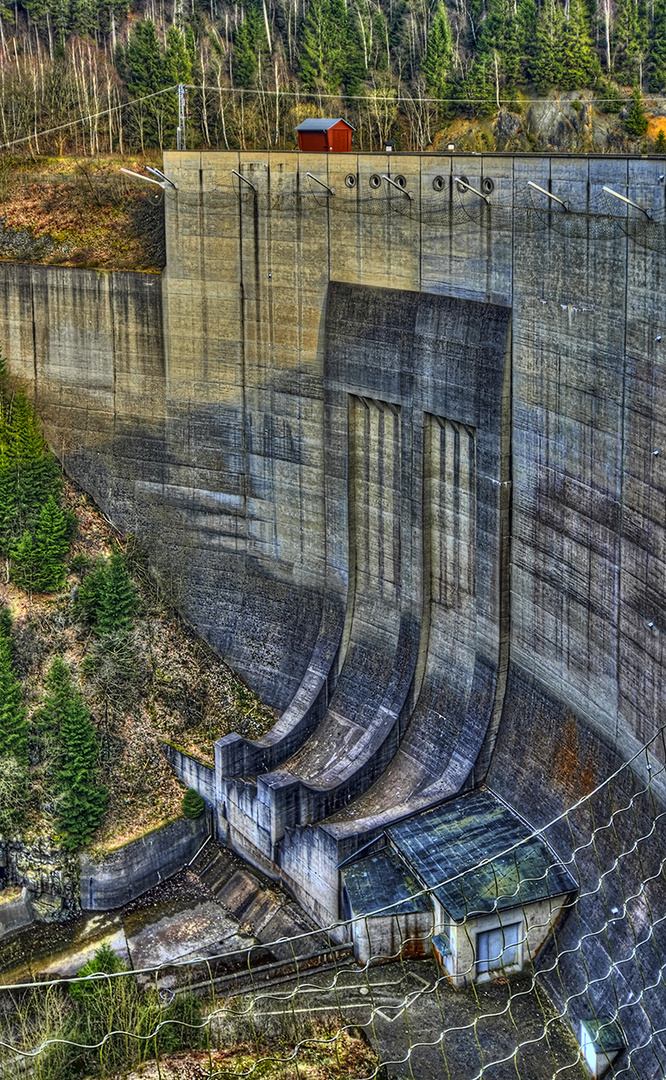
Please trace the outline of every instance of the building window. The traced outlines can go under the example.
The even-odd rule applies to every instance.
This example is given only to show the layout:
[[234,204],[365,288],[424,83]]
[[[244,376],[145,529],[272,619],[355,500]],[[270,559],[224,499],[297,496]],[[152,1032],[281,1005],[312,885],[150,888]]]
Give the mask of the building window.
[[477,976],[500,969],[520,967],[520,935],[521,923],[514,923],[483,932],[478,933],[476,939],[476,964]]

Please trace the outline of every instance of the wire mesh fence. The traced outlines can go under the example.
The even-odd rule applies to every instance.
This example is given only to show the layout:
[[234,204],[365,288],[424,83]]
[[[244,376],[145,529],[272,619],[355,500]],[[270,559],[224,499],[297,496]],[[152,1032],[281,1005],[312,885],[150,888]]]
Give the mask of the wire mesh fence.
[[[107,948],[74,979],[36,979],[0,987],[0,1076],[30,1075],[45,1080],[81,1075],[123,1076],[134,1070],[161,1077],[454,1077],[458,1080],[569,1078],[586,1076],[583,1053],[599,1072],[648,1080],[665,1075],[666,1051],[666,900],[664,819],[665,747],[663,728],[631,761],[537,832],[526,826],[521,840],[435,885],[420,886],[407,900],[424,899],[434,913],[427,933],[416,932],[406,916],[405,897],[310,934],[201,955],[187,954],[144,969],[129,969]],[[535,878],[526,854],[538,839],[572,878],[570,892],[556,904],[543,871],[542,905],[533,905]],[[456,882],[465,903],[464,913],[451,920],[442,907],[442,896]],[[442,941],[447,934],[459,961],[453,978]],[[486,882],[481,905],[470,884],[476,875]]]

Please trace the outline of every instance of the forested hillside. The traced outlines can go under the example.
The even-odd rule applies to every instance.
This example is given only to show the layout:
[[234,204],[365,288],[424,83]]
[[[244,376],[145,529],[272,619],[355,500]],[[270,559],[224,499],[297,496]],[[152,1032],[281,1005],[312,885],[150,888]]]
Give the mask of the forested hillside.
[[38,419],[22,387],[12,385],[0,355],[0,555],[3,571],[0,581],[0,838],[51,836],[66,850],[74,850],[96,835],[97,843],[113,846],[180,813],[184,793],[160,752],[160,741],[174,742],[212,764],[214,740],[233,729],[256,739],[276,718],[174,612],[176,581],[158,586],[147,570],[146,558],[133,540],[118,533],[82,492],[65,479],[55,458],[45,444]]
[[[176,83],[189,84],[188,146],[230,147],[294,146],[294,126],[307,114],[344,114],[356,127],[355,146],[368,150],[390,136],[404,149],[426,149],[457,118],[481,120],[505,106],[519,114],[529,99],[587,91],[585,106],[603,114],[620,113],[627,135],[640,139],[647,131],[641,95],[660,93],[666,85],[666,0],[530,0],[275,0],[151,0],[131,7],[130,0],[17,0],[0,11],[2,140],[37,154],[66,152],[95,155],[174,145],[177,118]],[[82,115],[91,117],[85,124],[70,123]]]

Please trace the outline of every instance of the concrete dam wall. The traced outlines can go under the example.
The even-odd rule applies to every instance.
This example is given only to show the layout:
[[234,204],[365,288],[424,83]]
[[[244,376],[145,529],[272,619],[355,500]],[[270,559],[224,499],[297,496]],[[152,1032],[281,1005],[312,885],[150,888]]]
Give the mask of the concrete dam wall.
[[[665,190],[658,161],[628,158],[247,153],[166,153],[164,168],[179,188],[166,194],[167,268],[161,277],[0,264],[0,332],[12,369],[32,385],[52,446],[110,516],[148,542],[188,618],[282,716],[257,743],[228,735],[216,747],[215,800],[220,828],[235,849],[287,883],[322,924],[339,918],[339,864],[398,818],[484,781],[539,828],[591,792],[664,725],[666,411]],[[584,959],[592,975],[608,968],[608,941],[600,942],[594,884],[617,856],[609,830],[599,838],[597,860],[575,857],[582,895],[577,916],[594,939]],[[585,838],[590,805],[572,833],[563,827],[549,838],[565,857]],[[628,896],[645,876],[646,852],[623,861]],[[626,918],[612,928],[617,955],[637,947]],[[628,837],[650,832],[649,817],[619,822]],[[600,1009],[614,990],[595,987]],[[576,984],[575,961],[563,977]]]

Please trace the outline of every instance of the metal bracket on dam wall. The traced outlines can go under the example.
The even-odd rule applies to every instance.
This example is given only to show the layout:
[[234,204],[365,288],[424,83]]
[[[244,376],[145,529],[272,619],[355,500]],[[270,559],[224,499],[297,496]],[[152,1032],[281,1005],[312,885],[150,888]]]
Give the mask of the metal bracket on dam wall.
[[[666,413],[665,200],[660,161],[630,158],[182,152],[165,155],[165,171],[179,186],[166,201],[167,268],[161,277],[0,264],[0,333],[12,370],[32,386],[52,446],[115,522],[142,538],[173,585],[185,616],[282,715],[272,732],[255,744],[230,735],[217,744],[215,778],[206,772],[206,797],[216,803],[220,832],[244,854],[291,885],[303,904],[324,923],[339,917],[339,864],[393,820],[484,780],[536,827],[578,801],[656,733],[664,722]],[[404,176],[405,192],[372,188],[371,179]],[[566,202],[566,210],[527,186],[530,181]],[[234,185],[233,168],[252,182],[242,193]],[[605,187],[627,197],[647,214],[604,193]],[[314,193],[308,171],[334,194]],[[595,921],[592,901],[580,918]]]

